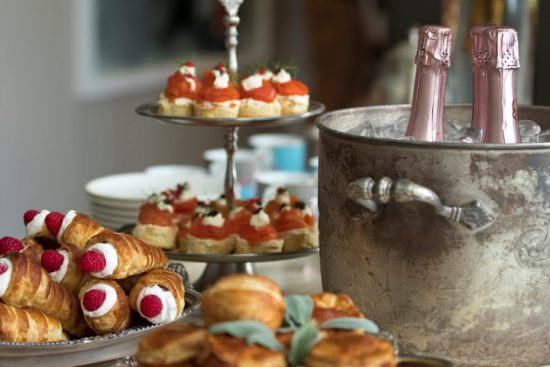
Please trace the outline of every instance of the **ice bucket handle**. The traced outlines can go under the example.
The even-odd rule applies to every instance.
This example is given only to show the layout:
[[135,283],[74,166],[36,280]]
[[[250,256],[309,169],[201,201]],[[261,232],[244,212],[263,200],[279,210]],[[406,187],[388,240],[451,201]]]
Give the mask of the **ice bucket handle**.
[[400,178],[395,181],[387,177],[383,177],[377,181],[369,177],[358,179],[350,183],[347,188],[347,197],[372,212],[376,212],[380,210],[380,206],[388,202],[392,199],[397,202],[402,203],[413,201],[418,201],[426,203],[432,206],[438,215],[442,216],[459,223],[471,230],[475,230],[489,225],[494,222],[496,215],[490,210],[488,206],[481,201],[477,200],[466,204],[462,206],[448,206],[443,204],[436,193],[430,189],[405,178]]

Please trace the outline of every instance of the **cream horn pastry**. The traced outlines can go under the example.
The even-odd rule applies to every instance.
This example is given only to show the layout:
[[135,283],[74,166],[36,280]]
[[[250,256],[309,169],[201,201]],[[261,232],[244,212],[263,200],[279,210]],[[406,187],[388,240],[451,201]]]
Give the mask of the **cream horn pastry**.
[[11,253],[21,253],[35,261],[39,262],[43,249],[41,245],[34,239],[30,238],[25,239],[21,241],[15,238],[6,236],[7,237],[0,238],[0,255],[5,255]]
[[269,79],[264,78],[265,70],[260,70],[259,72],[245,77],[241,81],[241,87],[240,92],[241,98],[241,102],[239,114],[240,117],[262,117],[281,116],[281,106],[277,98],[277,93]]
[[7,304],[19,307],[33,307],[46,314],[59,320],[66,331],[73,335],[78,336],[88,335],[89,330],[83,318],[76,296],[67,288],[53,281],[45,269],[41,267],[40,263],[36,262],[22,254],[14,253],[0,259],[0,299]]
[[26,238],[44,237],[48,237],[55,240],[55,237],[51,235],[46,226],[46,217],[50,214],[50,210],[43,210],[39,211],[34,209],[30,209],[23,214],[23,219],[25,227]]
[[122,288],[114,280],[109,280],[93,279],[82,287],[79,293],[79,299],[84,317],[89,326],[99,335],[123,330],[128,327],[131,317],[131,311],[129,306],[127,297]]
[[318,236],[318,231],[312,211],[304,202],[300,201],[291,206],[284,203],[274,224],[280,238],[284,239],[283,251],[288,252],[297,251],[305,249],[319,247]]
[[167,263],[167,258],[162,249],[150,245],[128,234],[109,232],[104,232],[90,239],[80,259],[80,265],[82,270],[97,278],[119,279],[123,279],[132,275],[139,274],[157,268],[163,268]]
[[34,308],[20,308],[0,303],[0,341],[10,342],[31,343],[38,343],[64,341],[68,340],[67,335],[63,332],[61,324],[57,319],[53,318]]
[[171,249],[175,247],[178,228],[173,220],[174,214],[174,208],[165,200],[161,197],[153,196],[149,201],[141,205],[137,223],[132,233],[137,238],[149,244],[160,248]]
[[75,246],[80,251],[84,250],[86,244],[90,238],[107,230],[103,226],[96,222],[86,215],[77,212],[73,210],[69,210],[63,218],[59,229],[56,236],[57,240],[60,244],[66,244]]
[[277,92],[277,98],[281,106],[283,115],[303,113],[308,111],[309,106],[309,89],[305,84],[297,80],[293,80],[290,74],[281,67],[272,77],[272,83]]
[[236,241],[236,253],[262,253],[281,252],[283,247],[284,241],[278,237],[277,231],[271,223],[268,215],[261,208],[252,215],[247,223],[239,227],[237,240]]
[[167,86],[163,93],[159,96],[159,110],[161,114],[176,116],[191,116],[193,113],[193,106],[197,98],[198,93],[201,88],[201,82],[196,76],[195,66],[190,60],[179,66],[177,71],[168,78]]
[[203,77],[204,85],[199,94],[198,100],[195,106],[195,115],[204,117],[219,118],[235,118],[239,115],[240,97],[238,89],[229,79],[229,75],[224,67],[217,66],[214,70],[206,70]]
[[54,281],[61,284],[73,292],[76,292],[84,284],[89,280],[90,276],[82,271],[79,264],[80,256],[80,251],[74,245],[65,245],[56,250],[47,250],[42,253],[41,260],[41,265],[49,274]]
[[130,307],[150,322],[154,324],[162,324],[171,322],[179,318],[183,311],[185,303],[184,297],[185,293],[185,289],[180,277],[173,271],[165,269],[155,269],[145,274],[141,277],[133,288],[129,296],[130,303]]

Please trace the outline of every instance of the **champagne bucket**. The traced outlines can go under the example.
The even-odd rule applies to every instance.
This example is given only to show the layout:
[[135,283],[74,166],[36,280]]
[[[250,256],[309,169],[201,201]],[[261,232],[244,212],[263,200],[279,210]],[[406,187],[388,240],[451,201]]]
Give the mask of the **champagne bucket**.
[[[410,106],[377,106],[329,112],[317,119],[320,136],[319,192],[321,259],[323,287],[327,291],[348,293],[360,304],[367,316],[377,321],[383,329],[396,333],[403,352],[445,358],[461,366],[541,366],[550,363],[550,210],[550,143],[502,144],[433,143],[372,138],[364,135],[365,126],[384,127],[409,116]],[[519,119],[535,120],[544,130],[550,128],[550,107],[519,107]],[[468,126],[471,120],[471,105],[446,106],[446,118]]]

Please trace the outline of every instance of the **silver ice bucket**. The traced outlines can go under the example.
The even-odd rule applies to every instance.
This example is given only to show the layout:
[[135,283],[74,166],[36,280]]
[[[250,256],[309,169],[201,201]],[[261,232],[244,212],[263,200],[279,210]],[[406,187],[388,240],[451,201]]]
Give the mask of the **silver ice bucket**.
[[[378,106],[337,111],[324,114],[316,121],[320,131],[319,193],[321,256],[323,287],[328,291],[349,293],[363,307],[368,316],[378,321],[382,328],[396,333],[404,352],[442,357],[464,366],[539,366],[550,363],[550,178],[550,142],[512,145],[433,143],[382,139],[366,136],[365,131],[385,127],[406,119],[411,106]],[[537,121],[543,129],[550,129],[550,108],[533,106],[519,108],[519,118]],[[446,106],[446,119],[468,126],[471,116],[471,106]]]

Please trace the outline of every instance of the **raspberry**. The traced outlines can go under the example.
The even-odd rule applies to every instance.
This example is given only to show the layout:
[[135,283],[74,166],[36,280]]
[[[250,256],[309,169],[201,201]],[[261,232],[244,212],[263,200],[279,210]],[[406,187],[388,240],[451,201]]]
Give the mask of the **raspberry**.
[[59,270],[64,262],[64,256],[60,253],[54,250],[45,250],[41,256],[41,265],[45,268],[47,272],[51,273]]
[[26,211],[23,216],[24,222],[25,226],[26,225],[31,222],[36,215],[40,212],[34,209],[29,209],[31,210]]
[[158,296],[154,295],[148,295],[143,297],[140,304],[140,313],[144,316],[148,318],[153,318],[161,313],[163,307],[162,302]]
[[48,230],[53,236],[57,237],[58,234],[64,218],[64,215],[58,212],[51,212],[46,216],[45,221],[46,226]]
[[0,275],[4,273],[8,270],[8,268],[5,264],[1,263],[0,264]]
[[92,289],[87,291],[84,296],[82,300],[82,305],[86,311],[94,311],[101,307],[104,302],[106,298],[106,294],[104,291],[96,289]]
[[87,273],[93,273],[98,272],[104,269],[106,265],[106,261],[104,256],[101,252],[94,250],[91,250],[84,252],[80,258],[80,266],[82,270]]
[[6,237],[8,236],[1,238],[0,239],[0,255],[21,251],[24,247],[23,243],[17,239],[12,237]]

